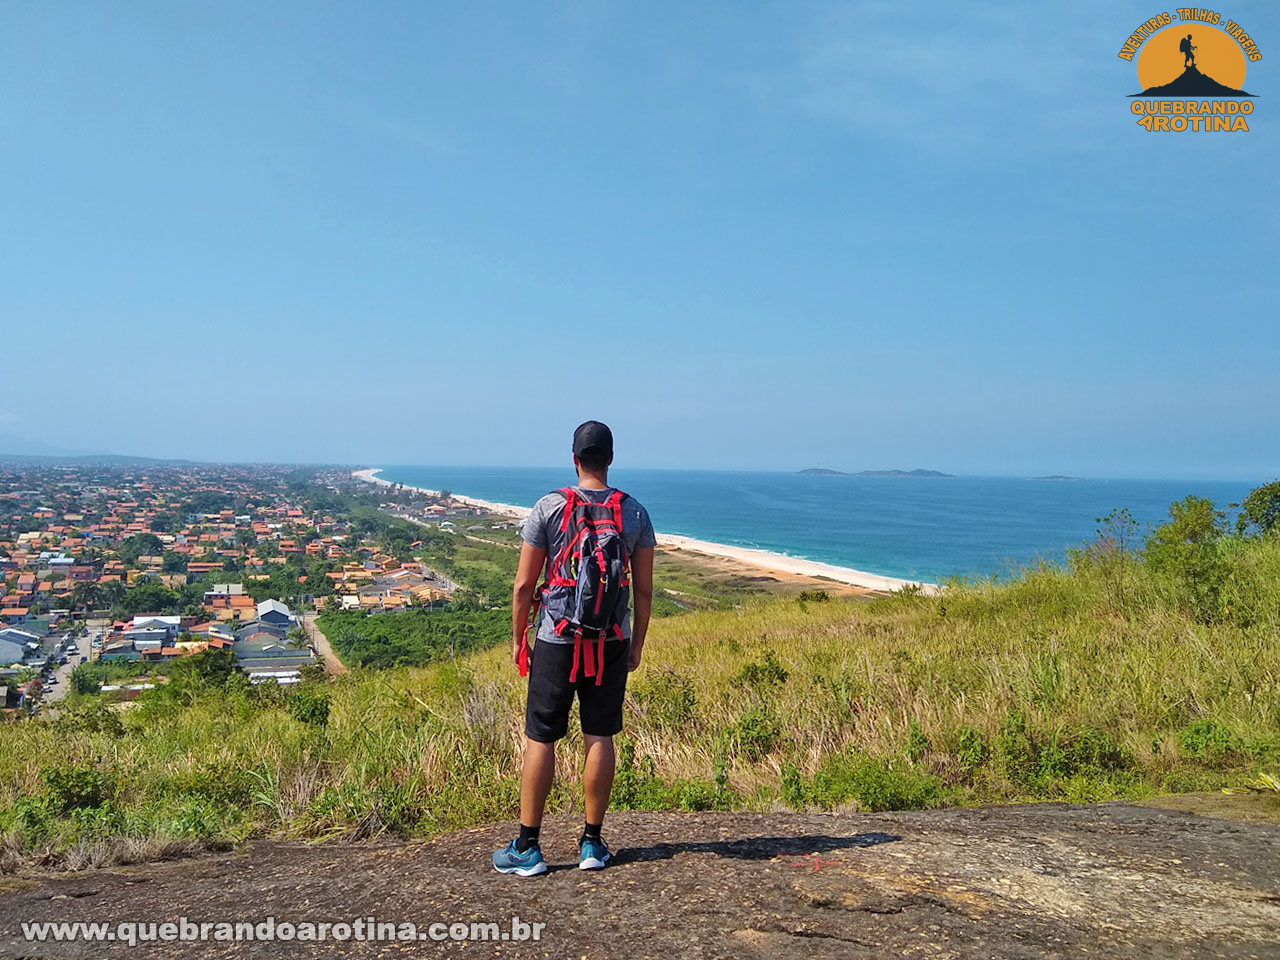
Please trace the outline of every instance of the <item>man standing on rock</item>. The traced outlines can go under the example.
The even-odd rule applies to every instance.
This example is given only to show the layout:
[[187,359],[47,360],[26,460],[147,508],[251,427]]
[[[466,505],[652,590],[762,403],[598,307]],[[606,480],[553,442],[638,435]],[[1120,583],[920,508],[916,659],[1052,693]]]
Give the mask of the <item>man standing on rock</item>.
[[[554,775],[556,742],[566,735],[570,710],[576,693],[585,748],[583,779],[586,821],[579,843],[580,869],[600,869],[608,863],[611,853],[600,835],[615,773],[614,735],[620,732],[627,674],[639,665],[651,612],[655,535],[648,513],[638,501],[608,485],[608,469],[613,459],[613,435],[605,424],[588,420],[575,430],[572,450],[579,483],[542,496],[521,528],[523,543],[513,594],[513,661],[529,681],[525,720],[526,739],[521,784],[519,836],[493,855],[493,865],[499,872],[531,876],[547,871],[539,842],[540,827]],[[537,627],[532,651],[527,644],[529,628]],[[545,566],[546,577],[535,599],[535,587]],[[629,606],[634,593],[634,620]]]

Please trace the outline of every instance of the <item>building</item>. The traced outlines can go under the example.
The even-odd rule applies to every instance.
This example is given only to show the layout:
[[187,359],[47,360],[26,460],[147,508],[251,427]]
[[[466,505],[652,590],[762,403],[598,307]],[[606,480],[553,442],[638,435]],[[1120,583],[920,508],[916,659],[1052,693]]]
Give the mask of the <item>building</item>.
[[263,622],[286,626],[294,622],[295,618],[287,605],[277,600],[267,599],[257,604],[257,619]]
[[180,616],[154,616],[140,615],[135,617],[131,627],[124,632],[124,638],[138,653],[159,653],[163,647],[169,646],[180,630]]
[[0,609],[0,623],[11,625],[17,625],[24,624],[27,620],[29,616],[29,608],[25,607],[5,607]]
[[23,664],[35,647],[0,635],[0,667],[15,666]]
[[247,633],[243,638],[238,638],[232,648],[237,667],[248,676],[251,683],[274,682],[283,685],[297,683],[301,678],[301,668],[311,663],[315,654],[310,648],[295,648],[288,645],[284,639],[270,630],[259,629]]

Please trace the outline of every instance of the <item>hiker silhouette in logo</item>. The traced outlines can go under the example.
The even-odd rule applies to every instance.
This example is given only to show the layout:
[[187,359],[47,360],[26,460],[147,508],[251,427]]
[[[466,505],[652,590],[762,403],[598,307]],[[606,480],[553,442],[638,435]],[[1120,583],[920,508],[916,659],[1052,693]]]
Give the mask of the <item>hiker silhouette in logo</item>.
[[1192,42],[1192,36],[1190,33],[1180,41],[1179,48],[1180,52],[1184,53],[1184,67],[1195,67],[1195,56],[1194,51],[1198,48]]
[[628,673],[639,665],[651,612],[655,537],[648,513],[637,500],[608,485],[608,470],[613,458],[613,437],[607,425],[589,420],[575,430],[572,449],[578,484],[551,492],[537,502],[521,528],[522,548],[513,593],[512,658],[522,677],[528,675],[521,791],[519,836],[493,854],[493,865],[499,872],[528,877],[547,871],[539,841],[544,808],[554,778],[556,742],[566,736],[573,700],[577,699],[584,746],[583,785],[585,823],[579,842],[579,869],[603,868],[612,857],[600,831],[609,802],[616,766],[613,737],[623,729],[623,707]]

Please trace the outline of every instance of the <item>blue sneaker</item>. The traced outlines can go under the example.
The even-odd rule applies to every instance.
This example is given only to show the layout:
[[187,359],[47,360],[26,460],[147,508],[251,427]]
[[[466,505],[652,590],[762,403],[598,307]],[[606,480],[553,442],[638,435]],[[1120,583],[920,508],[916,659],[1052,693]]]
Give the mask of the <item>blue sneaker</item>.
[[601,838],[584,838],[579,842],[580,852],[580,858],[579,869],[584,870],[602,869],[606,866],[611,857],[607,844]]
[[517,875],[523,877],[535,876],[546,872],[547,865],[539,846],[535,844],[522,853],[518,852],[516,845],[517,841],[513,839],[509,845],[494,852],[492,859],[494,867],[500,873]]

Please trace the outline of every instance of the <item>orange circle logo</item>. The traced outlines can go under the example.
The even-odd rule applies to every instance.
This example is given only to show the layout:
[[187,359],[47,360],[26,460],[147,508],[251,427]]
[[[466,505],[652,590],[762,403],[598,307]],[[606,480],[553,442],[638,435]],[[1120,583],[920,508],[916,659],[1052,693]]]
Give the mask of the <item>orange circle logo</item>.
[[1143,92],[1135,96],[1182,97],[1250,96],[1243,90],[1247,61],[1238,43],[1220,29],[1202,25],[1175,24],[1151,37],[1143,46],[1137,60],[1137,73]]

